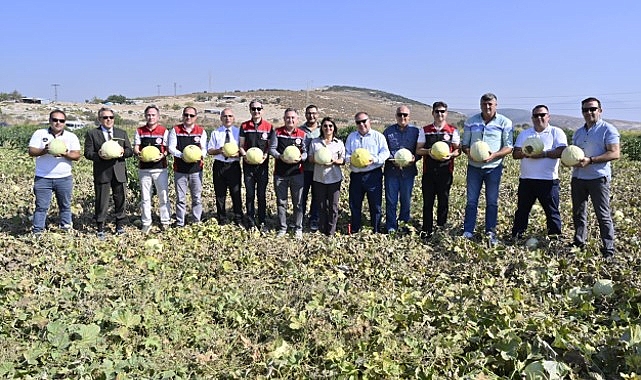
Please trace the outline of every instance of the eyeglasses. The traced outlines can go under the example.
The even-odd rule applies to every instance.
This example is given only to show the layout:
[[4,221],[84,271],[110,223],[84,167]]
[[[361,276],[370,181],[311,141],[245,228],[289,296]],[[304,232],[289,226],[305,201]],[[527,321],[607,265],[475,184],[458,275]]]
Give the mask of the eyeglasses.
[[355,121],[357,125],[361,124],[365,124],[368,120],[368,118],[365,118],[367,119],[357,120]]
[[434,113],[437,113],[444,114],[448,111],[443,109],[439,109],[437,110],[433,110]]
[[587,108],[582,108],[582,112],[584,113],[589,112],[595,112],[600,108],[596,107],[585,107]]
[[543,118],[549,114],[547,113],[537,113],[532,115],[533,118]]
[[260,111],[264,108],[260,107],[250,107],[250,110],[253,111]]
[[409,113],[396,113],[396,116],[399,117],[408,117],[409,115]]
[[334,125],[332,124],[323,124],[322,127],[329,128],[334,128]]
[[183,117],[188,118],[193,118],[197,116],[195,114],[183,113]]
[[115,116],[102,116],[101,119],[104,120],[111,119],[115,119]]
[[61,119],[53,118],[52,116],[51,120],[52,122],[57,123],[62,123],[62,124],[66,123],[66,120],[65,119]]
[[226,114],[221,116],[222,117],[233,118],[234,116],[235,115],[230,115]]

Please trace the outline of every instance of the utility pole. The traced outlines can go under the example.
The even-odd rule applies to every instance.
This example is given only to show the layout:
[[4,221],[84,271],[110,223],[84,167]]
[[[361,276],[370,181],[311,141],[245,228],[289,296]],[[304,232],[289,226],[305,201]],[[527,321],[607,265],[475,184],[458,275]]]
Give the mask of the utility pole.
[[157,87],[157,95],[160,96],[160,89],[161,85],[158,84]]
[[175,81],[174,84],[174,97],[176,97],[177,93],[176,91],[177,85]]
[[54,88],[54,102],[58,103],[57,102],[58,98],[58,94],[57,89],[60,85],[61,84],[52,84],[51,86],[55,87]]

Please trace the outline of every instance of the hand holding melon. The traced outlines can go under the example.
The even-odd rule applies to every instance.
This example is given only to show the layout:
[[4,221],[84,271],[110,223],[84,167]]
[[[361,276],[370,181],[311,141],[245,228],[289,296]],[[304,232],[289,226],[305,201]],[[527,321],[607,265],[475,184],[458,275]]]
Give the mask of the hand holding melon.
[[124,152],[123,148],[117,141],[113,140],[109,140],[103,143],[98,153],[101,158],[108,160],[119,158],[123,156]]

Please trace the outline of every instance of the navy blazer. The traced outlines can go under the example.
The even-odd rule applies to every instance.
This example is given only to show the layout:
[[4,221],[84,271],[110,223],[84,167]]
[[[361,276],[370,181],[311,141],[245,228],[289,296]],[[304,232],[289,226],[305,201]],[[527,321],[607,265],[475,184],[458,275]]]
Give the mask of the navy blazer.
[[93,162],[93,174],[95,183],[110,183],[115,176],[117,181],[122,183],[127,181],[125,159],[129,157],[133,156],[133,150],[131,144],[125,131],[114,127],[113,130],[113,139],[117,141],[124,149],[124,153],[122,157],[115,159],[106,160],[101,158],[98,153],[102,145],[106,141],[101,127],[99,127],[88,131],[85,137],[84,152],[84,157]]

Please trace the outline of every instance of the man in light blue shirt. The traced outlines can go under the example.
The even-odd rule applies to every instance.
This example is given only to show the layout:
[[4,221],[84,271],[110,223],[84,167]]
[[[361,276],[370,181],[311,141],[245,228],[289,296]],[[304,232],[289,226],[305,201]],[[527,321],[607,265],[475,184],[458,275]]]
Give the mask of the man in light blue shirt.
[[[481,96],[480,105],[481,113],[475,115],[466,120],[462,139],[462,150],[468,156],[467,179],[467,199],[465,211],[463,237],[469,239],[473,238],[478,210],[478,201],[483,183],[485,183],[486,208],[485,213],[485,232],[488,237],[490,244],[497,244],[496,227],[498,216],[498,205],[499,189],[503,168],[503,158],[511,153],[513,148],[513,132],[511,119],[497,113],[497,96],[491,93],[487,93]],[[488,158],[482,161],[475,161],[470,155],[470,148],[475,141],[485,141],[491,150]]]
[[[358,112],[355,116],[357,130],[349,134],[345,142],[346,154],[346,160],[350,165],[349,204],[351,216],[351,232],[355,233],[360,230],[362,223],[362,203],[366,194],[370,212],[370,220],[374,232],[379,232],[382,215],[382,208],[383,178],[382,167],[390,155],[386,140],[382,133],[371,129],[371,122],[369,116],[366,112]],[[364,167],[360,168],[351,164],[351,156],[357,148],[364,148],[371,154],[371,162]]]
[[601,252],[605,258],[613,256],[615,252],[614,241],[614,228],[609,200],[610,196],[611,167],[610,161],[620,158],[620,134],[614,126],[601,119],[602,110],[600,100],[592,97],[584,99],[581,103],[581,111],[585,121],[584,126],[578,129],[573,136],[573,144],[584,150],[585,156],[573,169],[571,184],[572,212],[575,231],[572,245],[581,248],[585,245],[588,233],[587,228],[587,202],[590,197],[594,207],[599,227],[602,245]]

